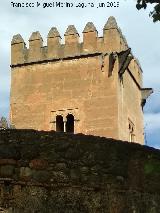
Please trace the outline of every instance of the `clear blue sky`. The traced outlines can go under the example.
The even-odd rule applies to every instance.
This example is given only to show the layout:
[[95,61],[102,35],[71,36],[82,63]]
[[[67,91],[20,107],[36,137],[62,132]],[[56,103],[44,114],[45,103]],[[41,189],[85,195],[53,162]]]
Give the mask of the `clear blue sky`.
[[[154,89],[154,93],[148,100],[144,112],[145,123],[144,124],[146,134],[147,144],[160,149],[160,44],[159,40],[160,36],[160,23],[153,23],[148,14],[151,9],[151,7],[144,11],[137,11],[135,7],[136,1],[134,0],[119,0],[119,7],[109,8],[97,8],[97,4],[100,2],[105,2],[107,1],[95,0],[91,1],[85,0],[69,0],[68,2],[74,3],[74,7],[77,3],[95,3],[95,7],[93,8],[88,4],[88,7],[82,9],[77,7],[69,8],[43,8],[43,2],[53,3],[53,1],[45,0],[39,0],[40,6],[32,8],[13,8],[10,0],[1,0],[0,15],[1,24],[0,25],[0,47],[1,51],[0,58],[0,116],[4,115],[8,117],[9,111],[10,74],[10,43],[13,35],[19,33],[21,34],[28,45],[28,39],[33,31],[39,31],[44,39],[44,44],[46,44],[46,37],[51,27],[56,26],[58,29],[62,37],[68,25],[73,24],[75,25],[81,37],[85,25],[88,21],[92,21],[96,26],[100,36],[101,36],[103,27],[110,15],[115,16],[117,21],[131,48],[133,53],[139,60],[143,70],[144,87],[151,87]],[[36,0],[29,0],[31,1],[21,0],[16,1],[14,0],[11,2],[25,2],[36,3]],[[65,2],[64,0],[60,2]]]

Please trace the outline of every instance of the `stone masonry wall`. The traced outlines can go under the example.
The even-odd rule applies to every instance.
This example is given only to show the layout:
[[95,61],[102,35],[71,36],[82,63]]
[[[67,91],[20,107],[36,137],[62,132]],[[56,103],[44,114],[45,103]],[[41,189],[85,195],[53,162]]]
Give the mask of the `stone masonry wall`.
[[2,212],[15,213],[74,213],[78,212],[87,213],[160,213],[160,186],[159,182],[160,176],[160,151],[152,148],[136,144],[118,141],[101,137],[89,136],[78,134],[77,135],[62,133],[57,133],[53,131],[47,132],[43,131],[39,132],[34,130],[0,130],[0,205]]

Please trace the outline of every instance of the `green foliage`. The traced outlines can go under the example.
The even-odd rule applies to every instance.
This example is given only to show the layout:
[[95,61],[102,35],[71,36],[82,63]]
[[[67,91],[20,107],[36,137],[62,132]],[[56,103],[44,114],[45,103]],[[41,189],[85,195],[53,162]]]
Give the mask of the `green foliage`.
[[159,174],[160,176],[160,162],[158,161],[152,161],[154,160],[147,162],[145,165],[144,170],[146,175],[155,174]]
[[8,127],[8,123],[6,118],[2,116],[0,120],[0,128],[5,129],[9,128]]
[[160,0],[137,0],[137,2],[136,6],[138,10],[143,9],[141,8],[146,9],[149,4],[154,4],[154,8],[153,11],[151,11],[149,15],[153,18],[153,22],[155,22],[160,21]]

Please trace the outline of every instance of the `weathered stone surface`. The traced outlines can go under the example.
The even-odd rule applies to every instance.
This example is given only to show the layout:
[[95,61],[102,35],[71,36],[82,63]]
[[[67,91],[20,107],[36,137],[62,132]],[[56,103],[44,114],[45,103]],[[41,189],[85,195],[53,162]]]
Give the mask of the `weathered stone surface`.
[[67,167],[65,163],[57,163],[54,169],[58,171],[66,171],[67,169]]
[[4,165],[0,167],[0,176],[3,177],[8,178],[9,177],[13,177],[15,167],[12,165]]
[[50,179],[51,176],[48,171],[42,170],[40,170],[36,171],[38,170],[33,170],[33,172],[32,176],[33,180],[34,180],[41,183],[47,183]]
[[103,29],[106,30],[113,29],[115,29],[113,28],[118,29],[118,26],[116,20],[113,16],[110,16],[107,21]]
[[3,144],[1,145],[0,154],[0,158],[3,159],[18,159],[20,157],[20,153],[18,152],[16,147],[13,145],[12,145],[9,147],[7,147],[7,144]]
[[66,36],[78,34],[78,33],[74,25],[69,25],[64,35]]
[[28,167],[21,167],[20,170],[20,179],[22,179],[26,181],[26,180],[30,180],[32,175],[32,170]]
[[29,41],[40,40],[42,40],[42,38],[39,32],[40,31],[35,31],[37,32],[33,32],[29,39]]
[[[114,17],[110,17],[105,26],[103,32],[103,37],[98,37],[98,33],[92,22],[88,22],[83,32],[83,42],[79,42],[79,35],[74,25],[69,25],[65,33],[65,40],[64,44],[61,43],[59,33],[55,27],[50,30],[47,39],[47,46],[43,46],[43,42],[39,31],[33,33],[29,40],[29,48],[24,47],[24,43],[12,44],[12,48],[11,65],[12,69],[11,78],[11,100],[10,117],[11,123],[15,128],[43,130],[55,130],[59,131],[57,126],[57,116],[63,116],[63,131],[67,131],[67,115],[73,115],[74,133],[82,133],[90,135],[97,135],[135,142],[144,144],[143,112],[141,106],[142,102],[144,104],[147,97],[142,101],[142,71],[137,61],[133,56],[130,50],[130,54],[126,54],[129,48],[123,35],[118,26]],[[22,152],[32,158],[32,154],[27,150]],[[56,159],[59,154],[54,150],[54,155]],[[22,40],[16,35],[14,40]],[[77,154],[71,154],[72,150],[70,153],[75,159]],[[34,151],[38,154],[36,147]]]
[[[160,176],[160,151],[146,146],[99,137],[91,136],[80,134],[74,135],[62,133],[38,131],[32,130],[0,130],[0,155],[7,147],[6,159],[1,158],[0,173],[0,188],[1,192],[0,201],[0,205],[3,210],[8,209],[10,213],[29,213],[33,212],[50,213],[65,212],[72,213],[95,213],[99,212],[108,213],[131,213],[136,212],[155,213],[159,213],[160,205],[160,186],[159,182]],[[16,156],[10,154],[14,147],[21,156],[17,164]],[[32,155],[23,155],[25,149]],[[6,137],[6,144],[1,144],[1,142]],[[38,156],[35,150],[35,146],[38,151]],[[56,158],[51,154],[56,153]]]
[[31,162],[29,164],[30,168],[38,170],[42,170],[46,168],[48,165],[47,161],[40,159],[35,159],[31,160]]
[[6,164],[11,165],[16,165],[17,163],[17,161],[13,159],[0,159],[0,165],[8,165]]
[[85,27],[83,31],[83,33],[92,32],[98,31],[96,29],[96,28],[92,22],[88,22]]
[[24,41],[21,35],[19,34],[13,36],[11,44],[15,44],[24,43]]
[[49,32],[47,37],[50,38],[60,37],[60,35],[56,27],[52,27],[50,31]]

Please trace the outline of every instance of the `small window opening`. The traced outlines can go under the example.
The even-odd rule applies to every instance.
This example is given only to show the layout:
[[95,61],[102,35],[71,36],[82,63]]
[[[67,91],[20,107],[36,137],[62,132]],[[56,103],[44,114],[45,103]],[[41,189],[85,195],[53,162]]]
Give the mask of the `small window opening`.
[[135,138],[134,129],[134,124],[131,122],[129,122],[129,140],[130,142],[134,142]]
[[64,132],[64,126],[63,117],[61,115],[57,115],[56,118],[56,131],[59,132]]
[[68,114],[66,118],[67,118],[66,127],[66,132],[73,133],[74,133],[74,116],[72,114]]

